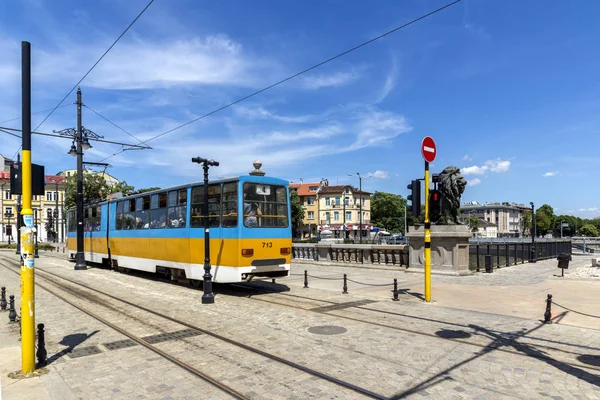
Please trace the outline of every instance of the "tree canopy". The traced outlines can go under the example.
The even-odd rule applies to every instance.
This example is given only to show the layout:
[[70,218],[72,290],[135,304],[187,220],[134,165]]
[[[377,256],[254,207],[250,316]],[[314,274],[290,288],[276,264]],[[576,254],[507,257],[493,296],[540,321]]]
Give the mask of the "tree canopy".
[[[373,225],[391,232],[400,232],[405,233],[404,218],[406,203],[406,199],[399,195],[385,192],[376,191],[371,198],[371,221]],[[407,216],[407,223],[410,224],[413,220],[412,215]]]
[[584,224],[579,231],[579,234],[584,236],[595,237],[599,237],[599,232],[595,225],[589,224]]
[[290,201],[291,211],[292,225],[292,229],[298,231],[300,226],[304,218],[304,210],[301,203],[300,198],[295,190],[290,190]]

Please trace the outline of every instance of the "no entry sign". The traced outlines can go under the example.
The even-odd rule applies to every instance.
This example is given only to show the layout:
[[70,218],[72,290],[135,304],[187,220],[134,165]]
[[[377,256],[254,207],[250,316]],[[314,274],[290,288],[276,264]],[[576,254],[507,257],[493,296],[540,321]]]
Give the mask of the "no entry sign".
[[431,137],[428,136],[423,139],[421,149],[423,158],[428,162],[433,162],[435,159],[437,151],[436,149],[436,145],[434,141]]

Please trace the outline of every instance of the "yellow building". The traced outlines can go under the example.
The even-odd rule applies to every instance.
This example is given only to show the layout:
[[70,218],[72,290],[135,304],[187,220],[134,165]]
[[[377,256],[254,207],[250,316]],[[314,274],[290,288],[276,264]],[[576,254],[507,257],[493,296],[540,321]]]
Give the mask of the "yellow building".
[[370,219],[370,192],[362,192],[350,185],[343,185],[329,186],[328,181],[324,178],[321,182],[299,183],[290,183],[290,190],[296,190],[305,213],[300,230],[302,238],[309,238],[317,235],[327,225],[336,238],[353,238],[359,236],[360,216],[360,204],[362,200],[362,213],[363,237],[368,236],[371,228]]
[[[52,242],[57,241],[64,242],[65,236],[65,218],[64,206],[66,181],[64,176],[45,175],[45,191],[44,195],[37,195],[32,197],[32,208],[34,212],[34,221],[38,234],[38,241],[43,242]],[[1,230],[0,233],[0,242],[7,242],[10,235],[11,241],[15,241],[17,233],[16,225],[17,213],[17,207],[19,203],[19,196],[15,195],[10,192],[10,171],[4,171],[0,173],[0,188],[1,192],[0,207],[1,212],[0,219]],[[46,224],[49,219],[53,220],[53,226],[47,231]]]

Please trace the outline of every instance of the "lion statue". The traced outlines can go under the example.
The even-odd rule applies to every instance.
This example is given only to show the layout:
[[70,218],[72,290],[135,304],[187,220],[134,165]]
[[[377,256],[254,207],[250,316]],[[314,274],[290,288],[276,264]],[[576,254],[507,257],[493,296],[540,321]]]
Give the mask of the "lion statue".
[[442,219],[448,224],[459,224],[458,217],[460,210],[460,202],[461,196],[465,189],[467,182],[465,178],[460,173],[460,169],[454,166],[449,166],[442,171],[439,175],[439,186],[442,193]]

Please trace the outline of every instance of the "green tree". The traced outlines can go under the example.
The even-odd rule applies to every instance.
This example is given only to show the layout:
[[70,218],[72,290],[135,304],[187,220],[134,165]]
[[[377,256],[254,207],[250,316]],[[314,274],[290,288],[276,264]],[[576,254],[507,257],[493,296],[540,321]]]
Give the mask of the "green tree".
[[480,222],[479,218],[475,215],[470,214],[469,217],[468,222],[472,233],[473,232],[478,232],[480,226]]
[[122,193],[124,197],[131,194],[135,191],[134,186],[128,185],[126,181],[123,181],[111,187],[110,192],[111,193]]
[[[406,207],[406,199],[399,195],[385,192],[376,191],[371,198],[371,220],[372,224],[391,232],[401,232],[405,233],[404,218]],[[409,223],[413,220],[407,216],[407,223]]]
[[299,237],[301,234],[300,227],[304,218],[304,210],[301,203],[300,198],[295,190],[290,190],[290,203],[291,209],[292,229],[298,232]]
[[545,204],[536,210],[535,220],[536,222],[536,230],[538,236],[544,236],[553,229],[554,217],[554,212],[552,207],[546,204]]
[[54,217],[52,213],[51,213],[46,217],[45,229],[48,238],[54,237],[56,233],[55,228],[55,222]]
[[136,191],[137,194],[141,193],[148,192],[156,190],[160,190],[162,188],[158,187],[149,187],[151,188],[146,188],[140,189]]
[[[103,200],[105,199],[108,193],[111,193],[111,189],[102,176],[98,174],[84,173],[83,176],[83,191],[84,203]],[[67,177],[66,186],[65,208],[68,209],[75,207],[76,197],[76,192],[77,174]]]
[[598,237],[599,235],[598,229],[593,225],[588,223],[588,224],[583,225],[579,230],[579,234],[584,236],[593,237]]

